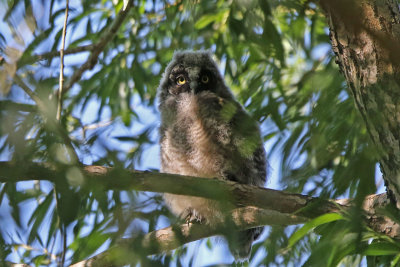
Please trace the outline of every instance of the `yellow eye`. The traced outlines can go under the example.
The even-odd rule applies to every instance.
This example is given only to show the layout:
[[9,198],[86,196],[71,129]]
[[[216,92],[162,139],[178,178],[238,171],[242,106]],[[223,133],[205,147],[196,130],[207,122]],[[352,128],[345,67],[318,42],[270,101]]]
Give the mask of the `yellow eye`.
[[209,82],[209,77],[207,75],[203,75],[201,78],[201,82],[205,84]]
[[182,85],[186,83],[186,81],[185,77],[181,76],[179,76],[176,81],[176,82],[178,85]]

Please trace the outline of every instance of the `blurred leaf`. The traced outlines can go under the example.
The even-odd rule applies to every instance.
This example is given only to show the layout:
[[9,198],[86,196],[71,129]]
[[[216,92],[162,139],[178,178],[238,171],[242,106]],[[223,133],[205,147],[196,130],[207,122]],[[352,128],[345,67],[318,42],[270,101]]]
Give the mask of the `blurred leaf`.
[[399,255],[400,253],[400,247],[396,246],[392,243],[386,242],[380,242],[378,243],[373,243],[369,245],[368,246],[366,250],[364,251],[365,255],[372,256],[392,255]]
[[292,235],[289,240],[289,247],[291,247],[292,246],[307,234],[314,228],[326,223],[333,222],[339,220],[344,220],[343,216],[337,213],[328,213],[330,214],[325,214],[318,217],[308,222],[301,228]]
[[44,221],[43,221],[46,215],[50,210],[50,208],[49,210],[50,205],[54,199],[54,189],[49,192],[49,193],[43,201],[36,208],[32,214],[28,222],[29,225],[33,222],[28,240],[29,243],[33,241],[34,239],[39,237],[37,234],[40,226],[42,226],[42,225]]
[[211,23],[217,22],[221,22],[227,14],[229,11],[229,9],[221,9],[223,10],[218,10],[218,13],[212,14],[208,14],[204,15],[199,19],[196,21],[195,25],[194,25],[196,29],[201,29],[205,27]]

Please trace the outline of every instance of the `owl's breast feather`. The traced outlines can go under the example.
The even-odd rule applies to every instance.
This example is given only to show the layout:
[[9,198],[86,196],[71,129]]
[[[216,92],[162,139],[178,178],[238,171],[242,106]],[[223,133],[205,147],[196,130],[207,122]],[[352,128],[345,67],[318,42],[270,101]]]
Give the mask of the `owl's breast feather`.
[[168,123],[162,126],[161,153],[162,167],[162,171],[181,174],[203,177],[222,177],[224,166],[224,158],[226,158],[222,144],[220,140],[222,135],[224,140],[227,140],[228,126],[221,122],[219,111],[221,107],[219,103],[220,98],[214,94],[207,93],[197,94],[183,93],[175,101],[174,115]]

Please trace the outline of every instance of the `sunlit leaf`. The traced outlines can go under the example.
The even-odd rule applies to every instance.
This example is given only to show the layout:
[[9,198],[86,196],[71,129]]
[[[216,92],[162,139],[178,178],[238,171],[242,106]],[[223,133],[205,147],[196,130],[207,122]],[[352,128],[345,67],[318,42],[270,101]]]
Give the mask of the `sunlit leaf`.
[[328,223],[343,219],[343,216],[337,213],[328,213],[330,214],[325,214],[318,217],[306,223],[303,227],[298,230],[290,237],[289,242],[289,247],[291,247],[292,246],[307,234],[313,229],[318,226]]

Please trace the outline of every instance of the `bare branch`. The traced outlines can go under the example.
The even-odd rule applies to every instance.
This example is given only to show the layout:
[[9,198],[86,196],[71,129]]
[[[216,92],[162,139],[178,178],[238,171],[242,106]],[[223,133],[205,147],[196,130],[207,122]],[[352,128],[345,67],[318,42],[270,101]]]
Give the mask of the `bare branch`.
[[26,264],[20,264],[9,262],[5,262],[6,266],[7,267],[30,267],[30,265]]
[[86,125],[82,125],[82,135],[85,140],[86,138],[86,132],[89,130],[94,130],[99,128],[106,127],[112,124],[114,119],[115,118],[111,118],[110,120],[100,122]]
[[94,46],[91,54],[87,60],[80,68],[76,70],[63,90],[63,95],[70,90],[74,83],[80,80],[82,76],[84,71],[89,70],[93,68],[97,62],[98,57],[105,47],[109,41],[111,41],[119,29],[130,10],[133,5],[133,0],[129,0],[128,4],[127,4],[125,9],[121,9],[121,10],[114,21],[110,28],[101,36],[99,40]]
[[[85,45],[73,48],[69,48],[65,50],[64,51],[64,55],[74,54],[82,52],[92,51],[95,47],[95,45],[93,44],[88,44],[90,45]],[[51,59],[51,58],[59,56],[61,51],[51,51],[49,52],[41,54],[35,55],[33,56],[37,58],[34,60],[44,60]]]
[[[37,61],[45,60],[49,60],[55,57],[61,56],[60,55],[60,50],[56,50],[58,51],[52,51],[41,54],[34,54],[34,55],[21,58],[17,63],[18,67],[21,67],[22,65],[31,64]],[[91,51],[95,46],[94,44],[90,44],[88,45],[84,45],[72,48],[67,48],[69,49],[64,50],[64,55],[67,55]]]
[[64,57],[65,41],[67,22],[68,18],[69,4],[69,0],[66,0],[65,16],[62,34],[62,42],[60,52],[60,70],[59,83],[58,98],[58,102],[56,118],[58,120],[60,120],[62,108],[62,96],[64,77]]

